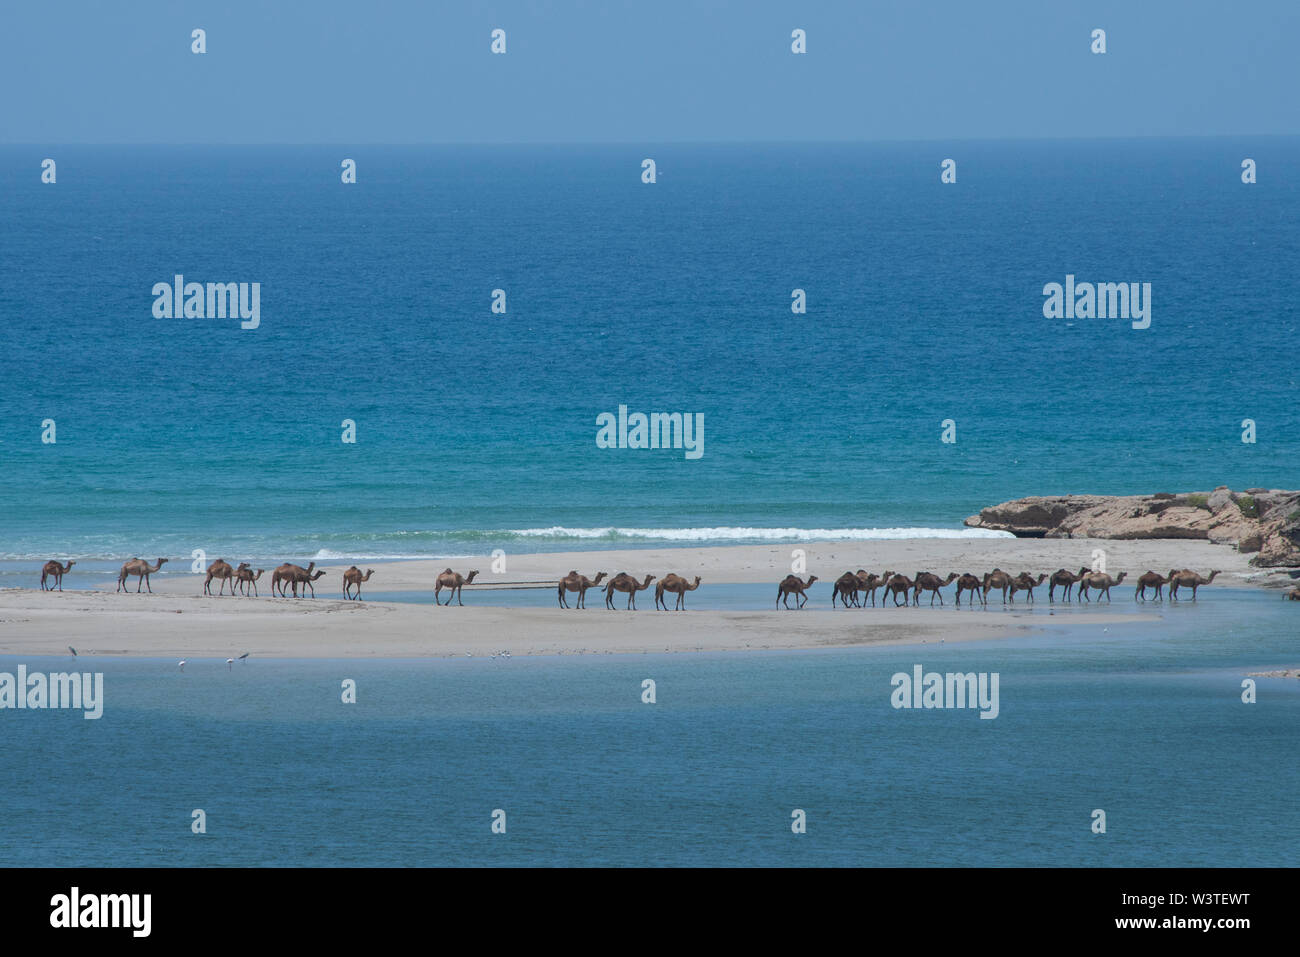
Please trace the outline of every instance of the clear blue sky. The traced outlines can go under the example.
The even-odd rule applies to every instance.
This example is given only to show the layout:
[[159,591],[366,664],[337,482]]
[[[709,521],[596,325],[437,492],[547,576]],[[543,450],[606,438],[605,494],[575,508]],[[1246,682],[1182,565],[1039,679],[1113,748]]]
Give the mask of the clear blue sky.
[[[797,141],[1299,133],[1300,0],[1236,3],[1199,0],[987,0],[736,0],[732,2],[589,0],[474,2],[438,0],[223,0],[211,3],[146,0],[2,1],[0,21],[0,143],[281,143]],[[509,51],[502,57],[489,53],[490,31],[505,28]],[[799,26],[808,32],[808,54],[790,53],[790,31]],[[1107,31],[1107,54],[1091,54],[1089,34],[1097,26]],[[191,54],[191,29],[206,28],[208,53]]]

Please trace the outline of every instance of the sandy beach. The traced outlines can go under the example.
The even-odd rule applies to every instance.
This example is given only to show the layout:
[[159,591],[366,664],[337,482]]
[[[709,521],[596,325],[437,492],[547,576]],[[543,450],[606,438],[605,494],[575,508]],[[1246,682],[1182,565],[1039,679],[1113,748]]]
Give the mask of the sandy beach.
[[[1132,580],[1148,569],[1222,569],[1216,586],[1280,584],[1286,576],[1260,574],[1232,547],[1178,540],[1122,541],[994,538],[990,539],[928,539],[554,553],[507,556],[506,571],[493,575],[490,560],[451,563],[463,572],[479,568],[477,583],[464,588],[465,607],[435,608],[426,603],[341,600],[341,565],[326,564],[327,575],[316,583],[317,599],[269,598],[269,572],[260,581],[261,598],[202,596],[202,575],[154,575],[154,594],[116,594],[114,579],[95,580],[95,591],[43,592],[29,588],[0,590],[0,654],[65,655],[70,644],[82,655],[227,657],[249,652],[263,657],[409,657],[491,655],[643,653],[812,648],[990,639],[1065,625],[1110,625],[1134,620]],[[1030,615],[1022,601],[1005,609],[995,593],[987,610],[954,610],[951,587],[945,590],[947,606],[830,611],[828,583],[847,569],[983,573],[995,567],[1034,574],[1089,564],[1095,547],[1105,551],[1108,572],[1129,576],[1114,592],[1112,607],[1092,607],[1087,617]],[[592,577],[599,571],[661,576],[670,571],[711,584],[771,583],[774,600],[777,582],[789,573],[793,546],[805,550],[808,574],[818,574],[817,599],[799,612],[764,607],[741,611],[654,612],[652,592],[641,592],[636,612],[606,610],[601,591],[589,591],[587,610],[476,605],[475,596],[507,582],[552,581],[572,568]],[[376,573],[364,589],[369,592],[429,591],[445,559],[364,564]],[[1038,590],[1038,608],[1046,605],[1046,585]]]

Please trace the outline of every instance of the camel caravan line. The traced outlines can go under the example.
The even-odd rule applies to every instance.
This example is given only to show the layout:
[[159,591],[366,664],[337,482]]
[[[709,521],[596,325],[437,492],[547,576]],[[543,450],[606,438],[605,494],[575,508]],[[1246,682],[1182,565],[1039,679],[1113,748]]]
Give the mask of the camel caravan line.
[[[1127,572],[1121,572],[1118,577],[1084,567],[1076,575],[1063,568],[1051,574],[1041,573],[1036,577],[1024,571],[1014,576],[997,568],[978,577],[969,573],[950,573],[945,580],[930,572],[918,572],[912,577],[889,571],[879,575],[862,570],[847,571],[835,581],[832,593],[832,607],[867,607],[868,597],[872,607],[876,607],[876,591],[882,590],[880,606],[885,607],[892,596],[894,606],[918,606],[923,592],[930,592],[930,606],[937,599],[944,605],[942,589],[956,582],[955,604],[960,607],[963,594],[969,592],[968,607],[977,600],[986,607],[990,593],[999,592],[1003,604],[1014,604],[1017,592],[1025,592],[1025,602],[1034,602],[1034,590],[1047,582],[1049,602],[1055,602],[1055,589],[1062,588],[1062,601],[1069,602],[1073,593],[1082,601],[1093,601],[1090,593],[1095,592],[1098,600],[1111,600],[1110,589],[1126,580]],[[1147,589],[1153,589],[1155,600],[1162,600],[1162,590],[1167,584],[1171,600],[1178,600],[1178,588],[1189,588],[1195,601],[1199,586],[1210,584],[1220,572],[1215,569],[1207,578],[1189,569],[1174,570],[1165,577],[1150,570],[1139,577],[1134,599],[1145,601]],[[806,604],[805,590],[817,577],[812,575],[805,583],[792,574],[779,584],[777,606],[788,605],[789,594],[796,594],[798,609]]]
[[[968,592],[967,607],[987,606],[990,593],[999,593],[1002,604],[1015,604],[1017,593],[1023,592],[1025,603],[1035,602],[1035,589],[1047,584],[1049,602],[1055,602],[1058,587],[1064,602],[1111,600],[1111,589],[1126,581],[1127,571],[1114,576],[1082,566],[1076,574],[1062,568],[1052,573],[1012,575],[997,568],[980,576],[951,572],[944,578],[922,570],[911,576],[887,570],[880,575],[861,569],[845,572],[832,583],[832,607],[876,607],[878,591],[880,607],[918,607],[923,593],[929,592],[929,605],[945,603],[942,590],[955,584],[954,604],[959,608]],[[586,593],[593,588],[603,588],[606,608],[616,610],[615,593],[627,594],[626,610],[636,610],[636,595],[655,582],[655,608],[668,611],[667,594],[674,596],[674,611],[686,610],[686,594],[699,588],[702,580],[669,573],[661,578],[647,573],[642,580],[622,571],[611,577],[603,571],[590,578],[573,569],[555,583],[560,608],[586,609]],[[1166,587],[1170,600],[1179,600],[1179,589],[1190,590],[1193,602],[1200,586],[1210,585],[1221,572],[1213,569],[1207,577],[1187,568],[1170,570],[1166,576],[1150,570],[1137,577],[1134,601],[1163,600]],[[266,570],[252,569],[247,561],[234,566],[220,558],[207,567],[202,592],[218,597],[227,593],[259,598],[257,583]],[[286,562],[271,572],[270,594],[281,597],[316,597],[314,584],[327,573],[313,561],[306,567]],[[463,604],[462,590],[480,574],[476,569],[463,576],[447,567],[434,581],[434,596],[436,605]],[[150,576],[169,560],[161,557],[153,564],[135,557],[121,565],[116,591],[129,591],[128,578],[137,578],[137,593],[151,589]],[[776,607],[790,609],[789,598],[796,598],[795,610],[807,606],[809,588],[819,579],[814,574],[805,580],[791,573],[778,584]],[[374,568],[363,572],[355,564],[341,573],[343,599],[361,600],[361,586],[375,574]],[[62,591],[63,578],[76,562],[51,560],[41,567],[41,590]],[[494,582],[490,587],[549,587],[550,581]],[[1287,599],[1300,600],[1300,587],[1285,594]],[[440,599],[443,589],[449,591],[446,603]]]

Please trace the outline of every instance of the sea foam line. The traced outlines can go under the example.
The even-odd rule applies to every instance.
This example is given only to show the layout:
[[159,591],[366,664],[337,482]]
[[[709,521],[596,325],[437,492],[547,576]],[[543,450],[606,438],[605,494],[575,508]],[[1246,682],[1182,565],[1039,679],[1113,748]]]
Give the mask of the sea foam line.
[[508,530],[504,534],[528,538],[617,539],[621,538],[672,541],[712,541],[865,540],[938,539],[968,539],[1014,538],[1010,532],[983,529],[921,528],[901,527],[879,528],[771,528],[723,526],[684,528],[639,528],[617,527],[579,528],[554,526],[547,528],[520,529]]

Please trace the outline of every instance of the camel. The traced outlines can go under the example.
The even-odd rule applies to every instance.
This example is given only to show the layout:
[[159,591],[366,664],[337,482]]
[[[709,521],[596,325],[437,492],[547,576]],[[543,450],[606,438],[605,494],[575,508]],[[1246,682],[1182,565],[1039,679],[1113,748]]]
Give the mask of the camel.
[[1149,570],[1139,577],[1137,587],[1135,591],[1135,600],[1147,600],[1144,593],[1148,587],[1154,588],[1156,600],[1162,600],[1162,588],[1171,581],[1171,579]]
[[946,580],[940,580],[937,575],[927,572],[918,572],[915,577],[913,600],[913,605],[919,605],[919,596],[922,590],[928,590],[932,592],[930,605],[932,605],[935,597],[939,598],[941,607],[944,603],[940,589],[954,582],[958,577],[956,573],[950,573]]
[[310,574],[315,567],[315,563],[313,560],[306,569],[291,563],[285,563],[273,570],[271,587],[273,595],[277,593],[282,597],[287,597],[284,591],[286,584],[293,583],[294,597],[297,597],[297,589],[294,577],[296,573]]
[[1197,590],[1200,586],[1210,584],[1221,571],[1213,570],[1208,578],[1204,577],[1189,569],[1184,569],[1180,571],[1171,570],[1169,577],[1169,584],[1170,600],[1177,600],[1177,590],[1181,587],[1191,587],[1193,600],[1196,599]]
[[[275,591],[279,584],[279,597],[286,598],[285,585],[291,585],[294,592],[294,598],[298,597],[298,584],[314,581],[326,572],[322,571],[319,575],[312,576],[312,570],[317,567],[315,561],[304,568],[298,564],[287,562],[270,574],[270,590]],[[316,597],[316,590],[312,588],[312,597]]]
[[[61,583],[63,575],[75,564],[75,560],[69,560],[66,565],[62,565],[56,560],[50,560],[43,565],[41,579],[41,590],[55,590],[57,585],[57,590],[62,591]],[[47,589],[47,577],[52,578],[53,582]]]
[[315,597],[313,583],[325,574],[327,570],[321,569],[312,573],[305,570],[301,570],[294,572],[290,580],[293,587],[293,597],[299,597],[298,586],[302,586],[302,597],[306,597],[307,591],[310,587],[313,599]]
[[[210,595],[210,583],[215,577],[221,581],[219,594],[223,593],[227,582],[231,582],[232,597],[234,593],[234,585],[232,581],[235,569],[223,559],[219,558],[208,567],[203,589],[203,593]],[[245,563],[242,567],[247,567]]]
[[367,581],[374,573],[374,569],[369,569],[364,576],[362,574],[357,566],[351,566],[343,575],[343,597],[347,599],[354,597],[348,593],[351,587],[356,587],[356,599],[360,599],[360,584]]
[[896,574],[889,577],[884,584],[885,591],[881,601],[882,608],[886,599],[893,593],[895,608],[899,605],[898,597],[901,593],[904,598],[903,604],[907,604],[907,593],[913,589],[915,583],[905,575]]
[[581,609],[585,607],[585,593],[589,588],[598,586],[602,579],[608,577],[606,572],[599,572],[594,579],[590,579],[572,569],[568,574],[558,582],[557,596],[560,607],[565,608],[570,607],[567,602],[565,592],[570,591],[577,592],[578,596],[573,607]]
[[866,597],[870,595],[872,607],[876,606],[876,591],[884,585],[895,573],[887,570],[882,575],[878,576],[873,573],[869,574],[864,577],[859,572],[859,588],[863,594],[861,607],[866,608]]
[[684,577],[669,573],[660,580],[656,587],[656,609],[662,606],[663,610],[667,610],[663,597],[665,591],[675,593],[677,597],[675,610],[684,610],[684,596],[687,591],[697,590],[702,579],[697,575],[693,584],[689,584]]
[[1073,574],[1062,568],[1051,575],[1049,582],[1049,602],[1054,601],[1054,589],[1058,586],[1064,586],[1064,601],[1070,601],[1071,592],[1075,584],[1090,570],[1085,567],[1080,569],[1079,574]]
[[256,583],[265,570],[259,568],[255,574],[252,572],[247,563],[242,563],[235,571],[235,578],[239,585],[242,594],[247,595],[247,589],[249,585],[252,585],[254,596],[258,595]]
[[1103,594],[1109,603],[1110,599],[1109,591],[1112,586],[1120,584],[1126,576],[1127,572],[1121,572],[1117,579],[1105,573],[1092,573],[1084,575],[1078,583],[1079,593],[1085,600],[1091,601],[1088,595],[1088,589],[1097,589],[1099,593],[1098,602]]
[[983,586],[982,580],[973,575],[968,573],[963,573],[957,580],[956,604],[960,606],[960,597],[963,591],[969,591],[973,594],[967,605],[972,606],[976,597],[980,597],[981,602],[984,603],[984,598],[980,593]]
[[471,584],[478,573],[477,569],[472,571],[467,576],[463,576],[458,573],[453,572],[451,568],[447,568],[437,578],[435,584],[435,604],[439,604],[438,596],[442,588],[446,587],[450,589],[449,599],[445,605],[450,605],[452,597],[456,598],[459,605],[463,606],[461,599],[461,590],[464,584]]
[[137,558],[124,563],[119,573],[118,586],[118,591],[126,590],[125,583],[128,576],[135,575],[140,579],[137,589],[138,594],[142,587],[148,587],[148,592],[153,593],[149,581],[149,576],[157,572],[168,559],[158,557],[157,564],[151,567],[147,561]]
[[837,601],[842,601],[845,608],[849,608],[850,600],[855,607],[859,605],[857,593],[867,575],[864,569],[859,569],[857,573],[847,571],[834,582],[832,597],[832,608],[836,607]]
[[810,576],[806,582],[792,574],[781,581],[778,587],[777,606],[779,607],[783,600],[788,611],[788,598],[791,593],[796,594],[796,609],[802,608],[807,601],[806,589],[817,580],[817,575]]
[[647,589],[656,576],[647,574],[643,583],[638,584],[636,580],[624,572],[620,572],[610,579],[605,588],[606,594],[606,604],[607,608],[613,609],[613,596],[615,591],[628,593],[628,600],[627,609],[635,611],[635,595],[638,591]]
[[1010,599],[1013,604],[1016,591],[1023,590],[1027,592],[1027,599],[1030,603],[1034,601],[1033,589],[1043,583],[1048,577],[1046,573],[1040,573],[1036,582],[1029,573],[1023,572],[1012,581],[1010,588]]
[[1002,594],[1002,603],[1006,604],[1008,590],[1011,586],[1013,579],[1006,573],[996,568],[991,572],[986,574],[982,582],[984,603],[987,604],[986,598],[992,589],[1000,590]]

